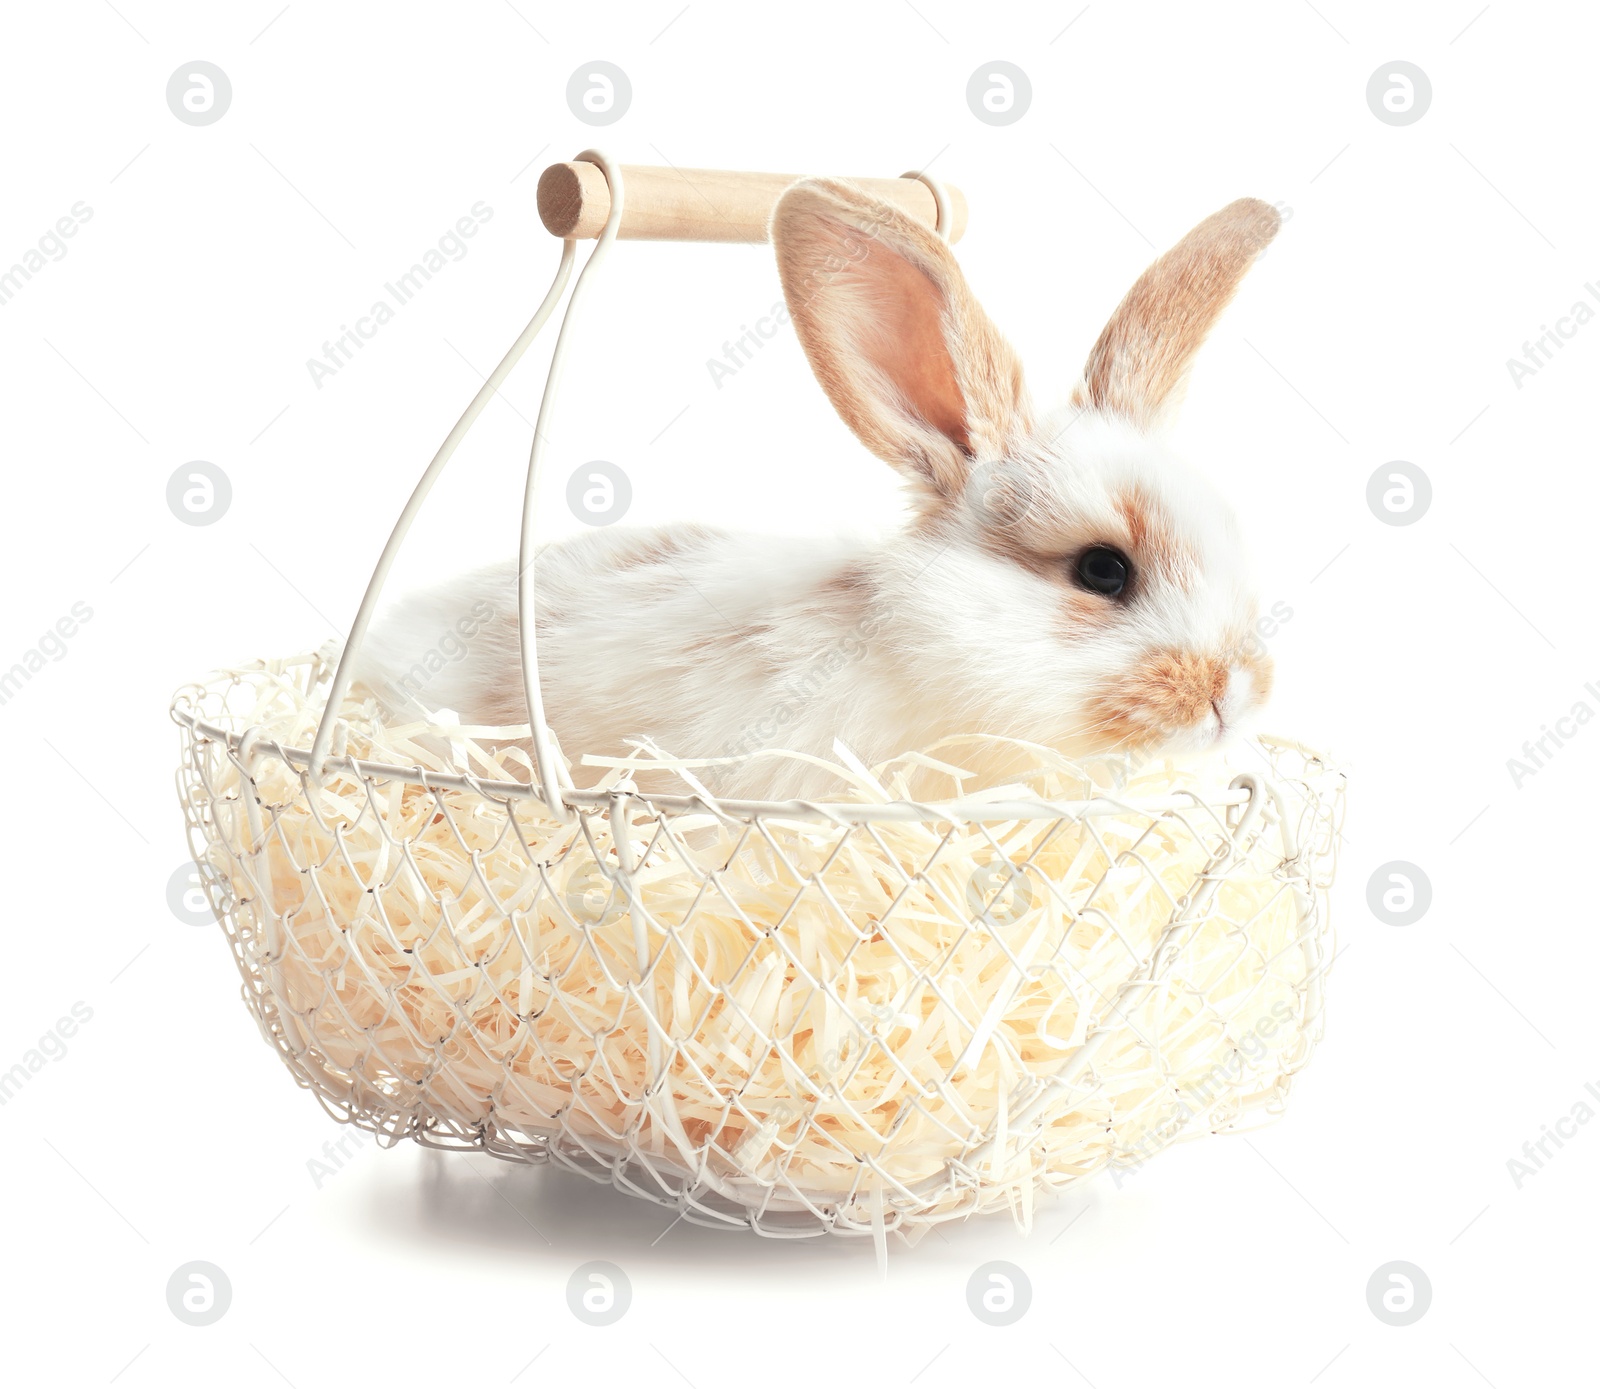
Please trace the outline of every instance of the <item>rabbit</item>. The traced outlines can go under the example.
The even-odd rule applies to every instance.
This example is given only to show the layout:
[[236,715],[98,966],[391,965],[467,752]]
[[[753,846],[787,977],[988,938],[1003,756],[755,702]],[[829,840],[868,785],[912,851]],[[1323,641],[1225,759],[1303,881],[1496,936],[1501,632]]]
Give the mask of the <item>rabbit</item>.
[[[1201,342],[1279,226],[1279,214],[1263,201],[1240,199],[1207,218],[1146,270],[1110,317],[1064,407],[1035,417],[1018,359],[979,305],[945,242],[906,215],[846,182],[807,178],[787,188],[772,213],[771,236],[790,319],[820,386],[861,444],[901,473],[914,510],[906,528],[884,540],[774,538],[681,525],[652,529],[605,528],[542,547],[535,560],[538,652],[547,719],[585,785],[582,754],[625,754],[639,737],[680,758],[737,758],[697,773],[718,797],[825,798],[844,789],[829,760],[837,738],[866,765],[976,731],[1054,747],[1069,756],[1205,749],[1233,732],[1268,699],[1273,665],[1255,635],[1257,602],[1235,517],[1221,495],[1171,453],[1163,438]],[[374,627],[356,675],[394,716],[450,708],[469,724],[510,725],[527,722],[517,641],[516,561],[508,559],[402,601]],[[811,755],[816,760],[743,756],[770,747]]]

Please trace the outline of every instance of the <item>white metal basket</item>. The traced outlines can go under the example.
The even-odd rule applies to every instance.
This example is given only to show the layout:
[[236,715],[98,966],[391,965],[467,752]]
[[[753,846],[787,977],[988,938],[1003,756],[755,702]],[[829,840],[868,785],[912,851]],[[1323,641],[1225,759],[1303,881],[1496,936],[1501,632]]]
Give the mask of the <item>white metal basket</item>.
[[551,293],[425,471],[379,561],[337,668],[319,654],[234,669],[180,692],[172,708],[184,741],[178,783],[195,859],[265,1038],[332,1115],[384,1137],[557,1164],[675,1209],[690,1221],[775,1235],[920,1233],[934,1222],[1003,1207],[1028,1224],[1037,1193],[1141,1162],[1169,1143],[1275,1114],[1322,1033],[1323,980],[1333,954],[1325,897],[1333,874],[1344,779],[1313,752],[1268,738],[1240,754],[1251,764],[1152,765],[1124,778],[1054,760],[995,796],[913,801],[893,765],[857,777],[854,798],[824,804],[645,794],[620,777],[598,790],[574,790],[542,717],[533,622],[533,492],[574,308],[623,221],[622,171],[590,151],[609,183],[610,212],[563,319],[535,434],[523,516],[521,626],[530,725],[514,731],[532,750],[447,729],[385,726],[371,701],[350,692],[349,670],[400,541],[451,451],[559,301],[576,258],[569,237]]

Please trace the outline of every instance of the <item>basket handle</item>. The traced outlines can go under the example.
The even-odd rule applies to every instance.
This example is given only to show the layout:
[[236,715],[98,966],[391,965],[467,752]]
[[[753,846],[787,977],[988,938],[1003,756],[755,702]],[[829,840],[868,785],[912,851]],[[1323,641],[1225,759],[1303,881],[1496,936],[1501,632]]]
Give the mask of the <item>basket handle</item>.
[[[320,780],[331,745],[338,714],[352,682],[356,658],[374,616],[393,563],[415,519],[453,453],[526,350],[541,331],[566,289],[576,257],[576,241],[567,237],[551,287],[530,321],[480,388],[425,469],[402,510],[378,558],[337,663],[313,743],[307,774],[313,785]],[[552,812],[563,818],[564,806],[558,795],[550,800],[554,777],[546,778],[540,765],[541,783]],[[531,510],[532,476],[541,437],[536,429],[524,512]],[[541,733],[547,743],[541,708],[532,721],[536,757],[540,754]],[[607,226],[595,251],[600,253],[615,236],[615,226]],[[552,392],[548,381],[539,419],[542,427]],[[523,639],[525,667],[530,643]],[[591,150],[583,157],[604,158]],[[616,220],[620,223],[621,201],[619,196]],[[553,382],[557,362],[553,358],[551,368]]]
[[[803,176],[789,174],[625,165],[619,171],[628,188],[628,209],[615,235],[624,240],[762,243],[767,240],[771,215],[781,194]],[[540,177],[537,194],[539,216],[547,230],[557,237],[585,240],[600,237],[611,213],[611,186],[601,166],[583,159],[550,165]],[[959,240],[967,226],[967,202],[960,190],[913,173],[897,179],[853,178],[849,181],[931,229],[937,227],[948,242]],[[940,208],[941,190],[948,204]]]
[[[586,150],[572,163],[551,166],[540,179],[539,204],[543,222],[564,239],[556,276],[538,310],[457,421],[413,490],[377,561],[338,661],[312,747],[307,772],[313,784],[320,779],[331,745],[337,718],[353,678],[356,655],[366,635],[394,561],[411,526],[449,458],[552,313],[571,277],[579,236],[597,240],[574,284],[554,347],[532,441],[521,518],[518,583],[519,647],[536,776],[546,809],[560,822],[571,816],[562,791],[571,787],[554,752],[538,675],[535,594],[535,498],[538,477],[574,318],[589,278],[617,238],[763,242],[773,206],[784,189],[797,180],[793,176],[619,166],[599,151]],[[914,170],[896,180],[857,181],[952,241],[965,229],[966,203],[959,191]],[[558,205],[567,212],[554,223],[547,209],[546,186],[578,190]],[[694,192],[703,205],[687,208],[691,176],[703,180],[711,192]],[[644,184],[643,197],[636,200],[630,180]],[[588,231],[599,214],[604,224]]]

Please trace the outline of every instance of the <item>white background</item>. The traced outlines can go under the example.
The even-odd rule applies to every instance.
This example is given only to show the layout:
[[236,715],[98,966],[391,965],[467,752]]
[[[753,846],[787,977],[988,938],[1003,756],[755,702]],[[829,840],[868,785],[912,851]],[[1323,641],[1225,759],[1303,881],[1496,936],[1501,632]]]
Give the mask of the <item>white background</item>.
[[[1593,82],[1600,18],[1577,5],[1355,3],[967,5],[953,3],[653,4],[168,4],[69,0],[7,9],[0,65],[0,266],[20,257],[79,199],[94,216],[0,311],[7,500],[0,668],[20,658],[78,601],[94,616],[0,713],[9,768],[0,1070],[17,1063],[76,1001],[94,1016],[2,1109],[7,1379],[77,1385],[442,1383],[968,1384],[1003,1373],[1070,1385],[1537,1385],[1590,1375],[1600,1122],[1583,1128],[1518,1190],[1506,1164],[1599,1081],[1593,850],[1597,723],[1516,789],[1505,762],[1597,680],[1593,397],[1600,326],[1588,326],[1518,389],[1505,363],[1600,280]],[[701,1231],[576,1177],[366,1145],[318,1189],[307,1164],[342,1135],[259,1042],[218,931],[175,921],[165,891],[185,852],[172,786],[171,691],[223,661],[309,649],[340,629],[412,479],[543,292],[557,255],[534,212],[538,170],[595,143],[628,162],[886,176],[926,163],[970,198],[963,265],[1047,402],[1064,394],[1107,313],[1150,258],[1218,205],[1250,193],[1293,210],[1198,364],[1179,441],[1233,496],[1254,539],[1266,600],[1288,603],[1271,726],[1333,748],[1353,776],[1327,1040],[1277,1127],[1178,1148],[1118,1187],[1103,1177],[1045,1210],[1031,1235],[983,1220],[892,1252],[886,1285],[861,1241],[783,1245]],[[548,534],[575,528],[559,499],[572,466],[606,457],[631,473],[638,522],[681,517],[801,531],[894,524],[895,485],[834,418],[787,331],[719,391],[705,363],[779,296],[767,248],[619,245],[554,428]],[[483,419],[407,555],[402,584],[507,551],[540,376],[537,352]],[[305,364],[480,199],[494,211],[469,248],[320,390]],[[635,1300],[612,1328],[581,1326],[564,1301],[570,1272],[597,1257],[626,1269]],[[1030,1314],[997,1330],[968,1313],[966,1279],[986,1259],[1014,1261],[1033,1283]],[[1368,876],[1395,858],[1426,870],[1434,902],[1414,927],[1383,926],[1365,905]],[[982,125],[965,105],[969,74],[1001,58],[1031,75],[1032,108],[1008,128]],[[225,1269],[234,1300],[220,1323],[194,1329],[167,1310],[167,1277],[194,1258]],[[198,458],[229,474],[232,508],[211,527],[180,525],[164,502],[168,476]],[[233,104],[211,127],[180,124],[164,101],[169,74],[198,58],[228,72]],[[1381,525],[1364,500],[1369,475],[1398,458],[1429,474],[1434,503],[1414,526]],[[1414,1326],[1385,1326],[1366,1306],[1368,1275],[1396,1258],[1426,1270],[1434,1302]],[[568,112],[568,75],[598,57],[630,74],[632,108],[599,132]],[[1430,74],[1433,105],[1416,125],[1386,126],[1366,106],[1368,76],[1398,58]]]

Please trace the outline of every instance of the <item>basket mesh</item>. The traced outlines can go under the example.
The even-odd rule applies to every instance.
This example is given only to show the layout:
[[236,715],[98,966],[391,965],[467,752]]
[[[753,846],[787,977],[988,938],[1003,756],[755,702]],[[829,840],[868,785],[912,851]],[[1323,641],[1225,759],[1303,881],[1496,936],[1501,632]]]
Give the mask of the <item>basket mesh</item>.
[[[1226,793],[1234,768],[1145,768],[1091,814],[864,823],[670,809],[628,790],[560,825],[530,795],[485,789],[476,779],[529,780],[522,751],[458,730],[383,728],[370,704],[347,699],[334,758],[315,787],[303,769],[329,674],[316,656],[237,669],[181,692],[173,709],[184,735],[178,786],[202,880],[240,968],[246,1002],[292,1072],[335,1116],[386,1137],[565,1166],[705,1222],[778,1235],[919,1233],[932,1222],[1004,1207],[1026,1226],[1038,1192],[1142,1161],[1169,1143],[1276,1113],[1322,1031],[1322,979],[1333,954],[1326,905],[1342,804],[1342,777],[1296,745],[1263,742],[1261,811],[1250,816]],[[1021,793],[1052,802],[1087,800],[1106,784],[1062,763],[1023,779]],[[430,784],[428,773],[466,775],[469,786]],[[364,762],[414,767],[403,777]]]

